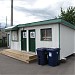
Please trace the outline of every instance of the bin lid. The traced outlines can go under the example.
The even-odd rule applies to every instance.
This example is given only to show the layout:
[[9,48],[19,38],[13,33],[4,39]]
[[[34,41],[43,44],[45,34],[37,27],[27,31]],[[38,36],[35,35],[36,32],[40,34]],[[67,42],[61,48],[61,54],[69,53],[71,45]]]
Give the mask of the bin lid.
[[48,49],[46,48],[38,48],[35,50],[39,51],[38,50],[42,51],[46,51]]
[[60,48],[47,48],[47,51],[55,51],[60,50]]

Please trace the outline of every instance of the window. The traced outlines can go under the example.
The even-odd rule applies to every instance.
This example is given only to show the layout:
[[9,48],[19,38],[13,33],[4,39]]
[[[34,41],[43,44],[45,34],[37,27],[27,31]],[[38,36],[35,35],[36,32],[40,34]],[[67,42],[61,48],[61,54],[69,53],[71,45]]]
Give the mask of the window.
[[27,36],[26,37],[27,33],[25,32],[23,32],[23,38],[26,38]]
[[12,41],[18,41],[18,32],[16,31],[12,31]]
[[35,38],[35,32],[30,32],[30,38]]
[[41,29],[41,40],[44,41],[52,41],[52,28],[49,28],[45,29]]

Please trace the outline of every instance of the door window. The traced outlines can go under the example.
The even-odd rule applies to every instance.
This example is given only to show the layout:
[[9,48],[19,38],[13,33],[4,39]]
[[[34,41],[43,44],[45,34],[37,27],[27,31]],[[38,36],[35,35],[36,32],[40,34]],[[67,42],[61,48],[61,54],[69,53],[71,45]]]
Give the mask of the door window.
[[26,38],[26,34],[27,36],[26,32],[23,32],[23,38]]
[[35,38],[35,32],[30,32],[30,38]]

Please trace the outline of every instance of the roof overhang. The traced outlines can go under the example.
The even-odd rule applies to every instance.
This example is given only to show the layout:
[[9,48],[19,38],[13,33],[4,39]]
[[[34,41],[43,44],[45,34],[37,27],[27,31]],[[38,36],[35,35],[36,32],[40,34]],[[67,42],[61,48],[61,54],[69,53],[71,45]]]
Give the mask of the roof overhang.
[[18,29],[17,25],[15,26],[13,26],[5,28],[5,31],[17,31]]
[[5,31],[16,31],[20,28],[27,27],[37,26],[50,24],[62,24],[69,27],[73,29],[75,29],[75,25],[72,24],[64,20],[60,19],[50,19],[52,20],[47,20],[43,21],[35,22],[23,24],[20,24],[18,25],[5,28]]
[[19,23],[18,28],[27,27],[37,26],[50,24],[59,24],[59,23],[69,27],[73,29],[75,29],[75,25],[72,24],[64,20],[60,19],[50,19],[52,20],[47,20],[43,21],[35,22],[24,24],[20,24]]

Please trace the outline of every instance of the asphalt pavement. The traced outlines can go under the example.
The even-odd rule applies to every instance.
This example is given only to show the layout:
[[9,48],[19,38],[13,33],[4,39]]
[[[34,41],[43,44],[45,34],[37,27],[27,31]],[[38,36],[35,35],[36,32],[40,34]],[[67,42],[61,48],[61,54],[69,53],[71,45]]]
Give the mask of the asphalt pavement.
[[0,54],[0,75],[75,75],[75,56],[72,56],[68,57],[66,63],[62,63],[58,66],[54,67],[52,67],[48,65],[43,65],[45,66],[38,65],[37,61],[29,64],[23,62],[12,58],[8,57],[4,55]]

